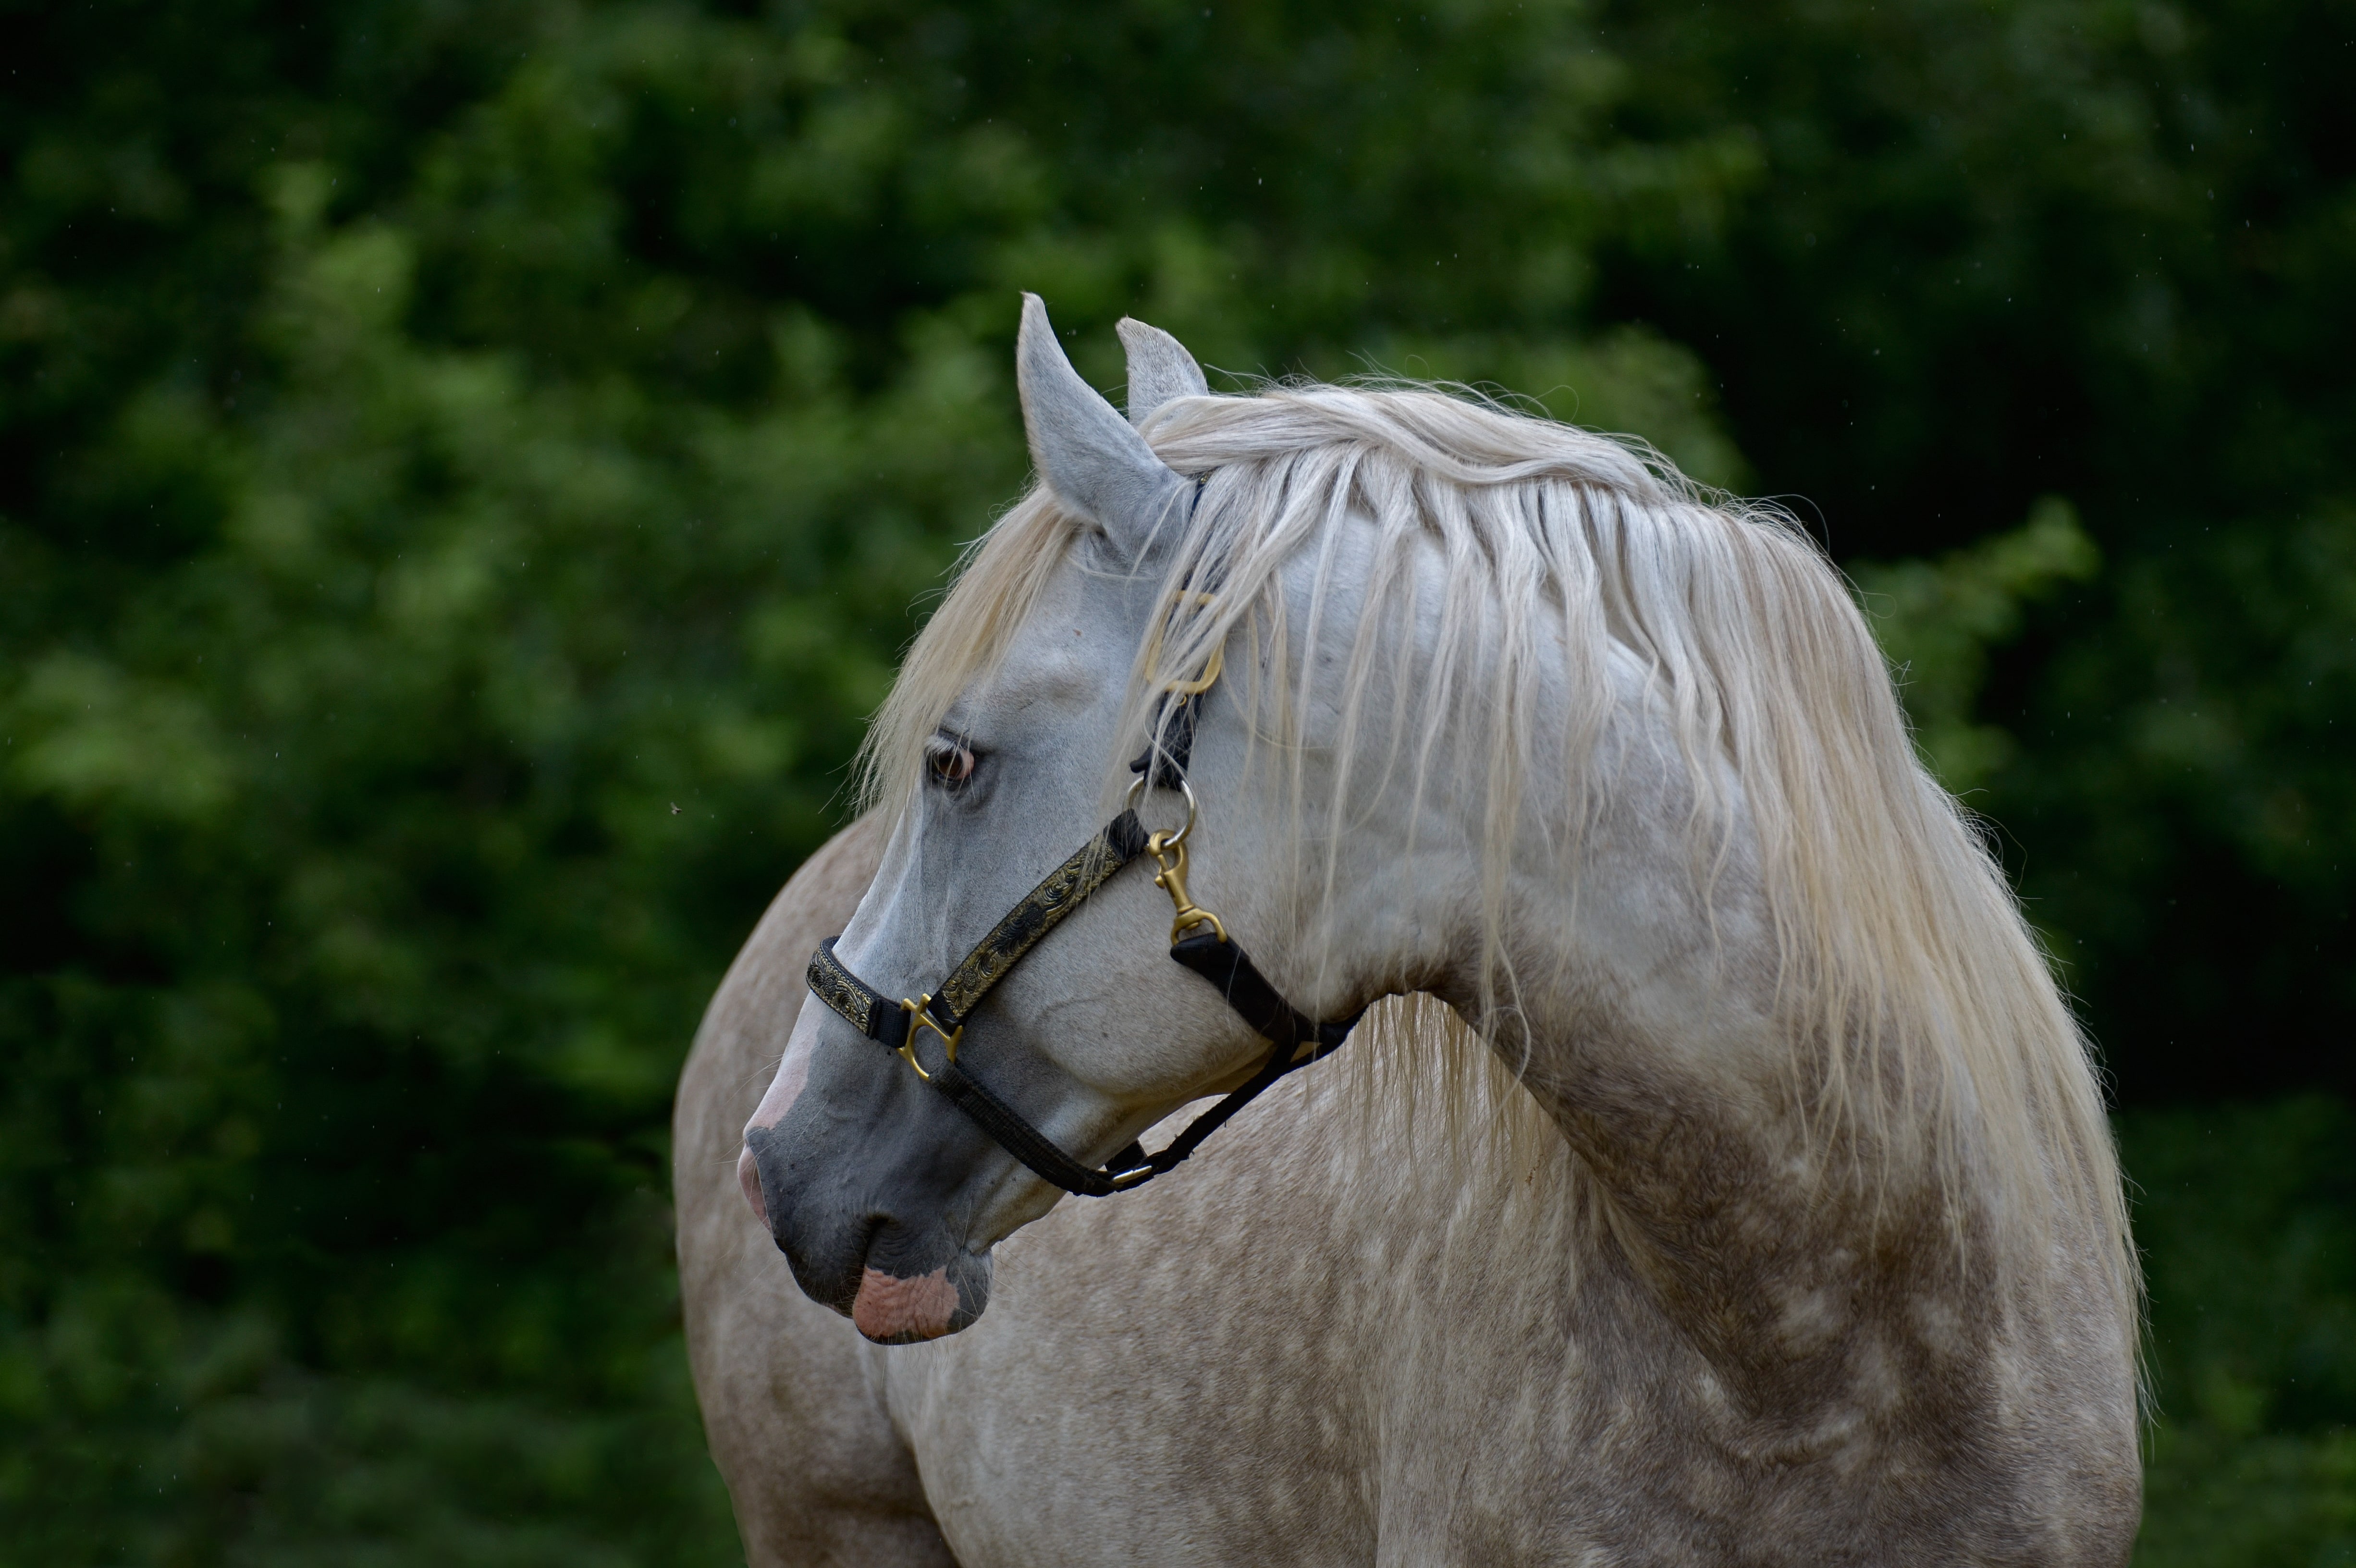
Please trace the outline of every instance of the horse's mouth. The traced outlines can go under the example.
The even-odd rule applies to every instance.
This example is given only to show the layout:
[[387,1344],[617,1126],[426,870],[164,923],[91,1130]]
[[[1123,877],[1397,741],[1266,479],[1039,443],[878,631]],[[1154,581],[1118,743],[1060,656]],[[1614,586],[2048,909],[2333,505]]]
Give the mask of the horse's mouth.
[[849,1316],[861,1333],[873,1342],[891,1345],[924,1342],[960,1331],[977,1319],[987,1306],[991,1274],[990,1255],[960,1253],[949,1263],[918,1276],[895,1275],[870,1265],[864,1268]]
[[903,1344],[937,1339],[950,1333],[960,1304],[958,1288],[949,1281],[947,1264],[928,1274],[912,1278],[894,1276],[872,1267],[864,1269],[851,1314],[853,1323],[866,1339],[883,1344]]

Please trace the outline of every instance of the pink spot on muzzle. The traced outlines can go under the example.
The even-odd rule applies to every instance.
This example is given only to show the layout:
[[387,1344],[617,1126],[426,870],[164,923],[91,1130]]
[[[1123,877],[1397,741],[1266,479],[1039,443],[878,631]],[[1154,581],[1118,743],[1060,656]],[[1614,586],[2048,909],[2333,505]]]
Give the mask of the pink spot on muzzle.
[[[813,1000],[806,1003],[791,1033],[776,1073],[744,1130],[748,1136],[755,1129],[774,1128],[782,1122],[808,1084],[817,1039],[819,1006]],[[749,1147],[740,1153],[736,1173],[749,1206],[766,1229],[769,1224],[757,1167]]]
[[851,1316],[856,1327],[868,1339],[886,1343],[934,1339],[947,1335],[959,1303],[958,1288],[948,1279],[946,1266],[920,1277],[905,1278],[890,1275],[872,1267],[865,1268]]
[[757,1127],[774,1127],[783,1121],[805,1088],[809,1078],[818,1032],[810,1009],[807,1008],[793,1030],[770,1084],[747,1124],[747,1132]]
[[756,1160],[751,1148],[742,1149],[737,1165],[737,1176],[746,1200],[765,1229],[770,1227]]

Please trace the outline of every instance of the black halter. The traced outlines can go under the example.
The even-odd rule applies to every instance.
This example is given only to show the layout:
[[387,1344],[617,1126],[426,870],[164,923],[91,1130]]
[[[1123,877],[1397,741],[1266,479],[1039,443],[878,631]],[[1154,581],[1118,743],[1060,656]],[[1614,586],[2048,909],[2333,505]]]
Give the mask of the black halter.
[[[1132,809],[1124,809],[1003,917],[934,992],[895,1004],[855,976],[834,954],[835,937],[821,943],[806,975],[811,991],[863,1034],[894,1051],[1025,1167],[1066,1191],[1097,1198],[1140,1186],[1182,1163],[1215,1130],[1281,1077],[1330,1053],[1343,1043],[1361,1015],[1333,1023],[1312,1020],[1290,1005],[1228,935],[1216,916],[1194,905],[1185,890],[1184,834],[1146,833]],[[1134,1140],[1098,1170],[1072,1158],[957,1062],[955,1052],[966,1021],[991,988],[1087,896],[1140,856],[1151,856],[1161,868],[1154,879],[1177,905],[1169,955],[1207,980],[1272,1048],[1252,1077],[1188,1125],[1170,1145],[1150,1155]],[[1194,804],[1184,778],[1200,698],[1215,677],[1216,665],[1196,689],[1188,689],[1145,753],[1132,763],[1131,800],[1147,787],[1182,790]],[[928,1029],[942,1041],[946,1064],[928,1071],[916,1058],[916,1034]]]

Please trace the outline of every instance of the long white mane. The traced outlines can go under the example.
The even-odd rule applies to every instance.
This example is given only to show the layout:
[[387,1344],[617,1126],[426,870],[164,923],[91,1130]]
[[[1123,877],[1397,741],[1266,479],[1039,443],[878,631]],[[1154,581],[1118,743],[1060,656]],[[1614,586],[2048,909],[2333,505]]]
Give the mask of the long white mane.
[[[1357,584],[1334,768],[1337,798],[1358,771],[1426,765],[1443,724],[1480,727],[1490,887],[1500,888],[1536,768],[1584,778],[1612,701],[1605,660],[1615,644],[1650,670],[1690,779],[1696,872],[1708,883],[1740,809],[1772,912],[1800,1113],[1827,1148],[1873,1148],[1890,1162],[1926,1162],[1955,1202],[1973,1193],[2001,1249],[2054,1244],[2053,1215],[2087,1216],[2095,1232],[2063,1243],[2098,1246],[2131,1343],[2139,1293],[2113,1147],[2087,1049],[1998,867],[1968,816],[1920,764],[1885,662],[1841,576],[1785,514],[1705,494],[1649,451],[1439,389],[1302,384],[1237,397],[1183,397],[1157,411],[1143,433],[1166,464],[1205,479],[1198,506],[1164,520],[1163,638],[1138,650],[1124,736],[1142,732],[1159,683],[1194,668],[1239,625],[1268,657],[1245,697],[1259,731],[1280,736],[1306,697],[1311,660],[1287,670],[1287,647],[1314,645],[1342,529],[1371,529],[1372,580]],[[996,662],[1080,528],[1041,486],[1011,509],[968,554],[955,586],[916,640],[863,752],[870,800],[907,799],[926,741],[962,688]],[[1413,741],[1366,706],[1420,611],[1411,555],[1437,547],[1447,563]],[[1288,629],[1283,566],[1306,555],[1319,562],[1308,627]],[[1542,694],[1566,691],[1572,711],[1541,720]],[[1192,612],[1205,584],[1218,589],[1214,608]],[[1581,805],[1559,828],[1575,838]]]

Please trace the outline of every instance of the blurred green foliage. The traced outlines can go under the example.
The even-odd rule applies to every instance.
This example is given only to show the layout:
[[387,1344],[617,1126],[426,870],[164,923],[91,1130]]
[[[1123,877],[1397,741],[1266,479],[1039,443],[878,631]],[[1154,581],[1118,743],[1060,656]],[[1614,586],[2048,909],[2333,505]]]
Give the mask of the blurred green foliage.
[[[1114,317],[1155,320],[1229,373],[1390,371],[1499,383],[1583,422],[1643,433],[1708,482],[1791,497],[1852,564],[1906,681],[1926,754],[1996,822],[2132,1099],[2350,1084],[2356,501],[2348,345],[2356,223],[2347,7],[2282,0],[2197,9],[2103,0],[1454,3],[1388,15],[1333,5],[430,4],[0,5],[0,1563],[692,1563],[734,1557],[725,1504],[696,1441],[667,1267],[664,1111],[699,1007],[766,898],[840,816],[844,761],[941,569],[1023,478],[1008,365],[1017,288],[1042,291],[1095,380],[1118,383]],[[2151,1262],[2158,1390],[2149,1562],[2317,1562],[2352,1548],[2350,1127],[2333,1100],[2130,1115]]]
[[1768,492],[1796,496],[1843,559],[1938,555],[2020,519],[2046,495],[2070,502],[2107,565],[2100,578],[2040,596],[2016,644],[1993,658],[1980,713],[2020,742],[1976,802],[1997,820],[2037,919],[2057,936],[2124,1093],[2141,1100],[2356,1084],[2356,388],[2346,348],[2356,336],[2356,13],[2342,0],[1765,0],[1741,6],[1609,0],[1605,33],[1630,71],[1613,123],[1642,136],[1745,136],[1757,171],[1713,221],[1610,236],[1598,250],[1597,312],[1642,321],[1702,354],[1719,382],[1730,429]]
[[2101,558],[2067,502],[2050,496],[2040,501],[2024,525],[1930,560],[1854,564],[1850,573],[1893,670],[1924,757],[1949,789],[1970,800],[2018,754],[2018,744],[2003,728],[1979,720],[1978,708],[1989,651],[2018,637],[2027,608],[2064,583],[2087,580],[2097,572]]
[[2123,1153],[2137,1181],[2136,1219],[2146,1256],[2153,1328],[2149,1351],[2162,1410],[2148,1445],[2147,1516],[2136,1561],[2146,1568],[2205,1568],[2213,1564],[2328,1564],[2356,1558],[2356,1172],[2349,1165],[2356,1125],[2345,1101],[2301,1096],[2272,1105],[2135,1112],[2123,1121]]

